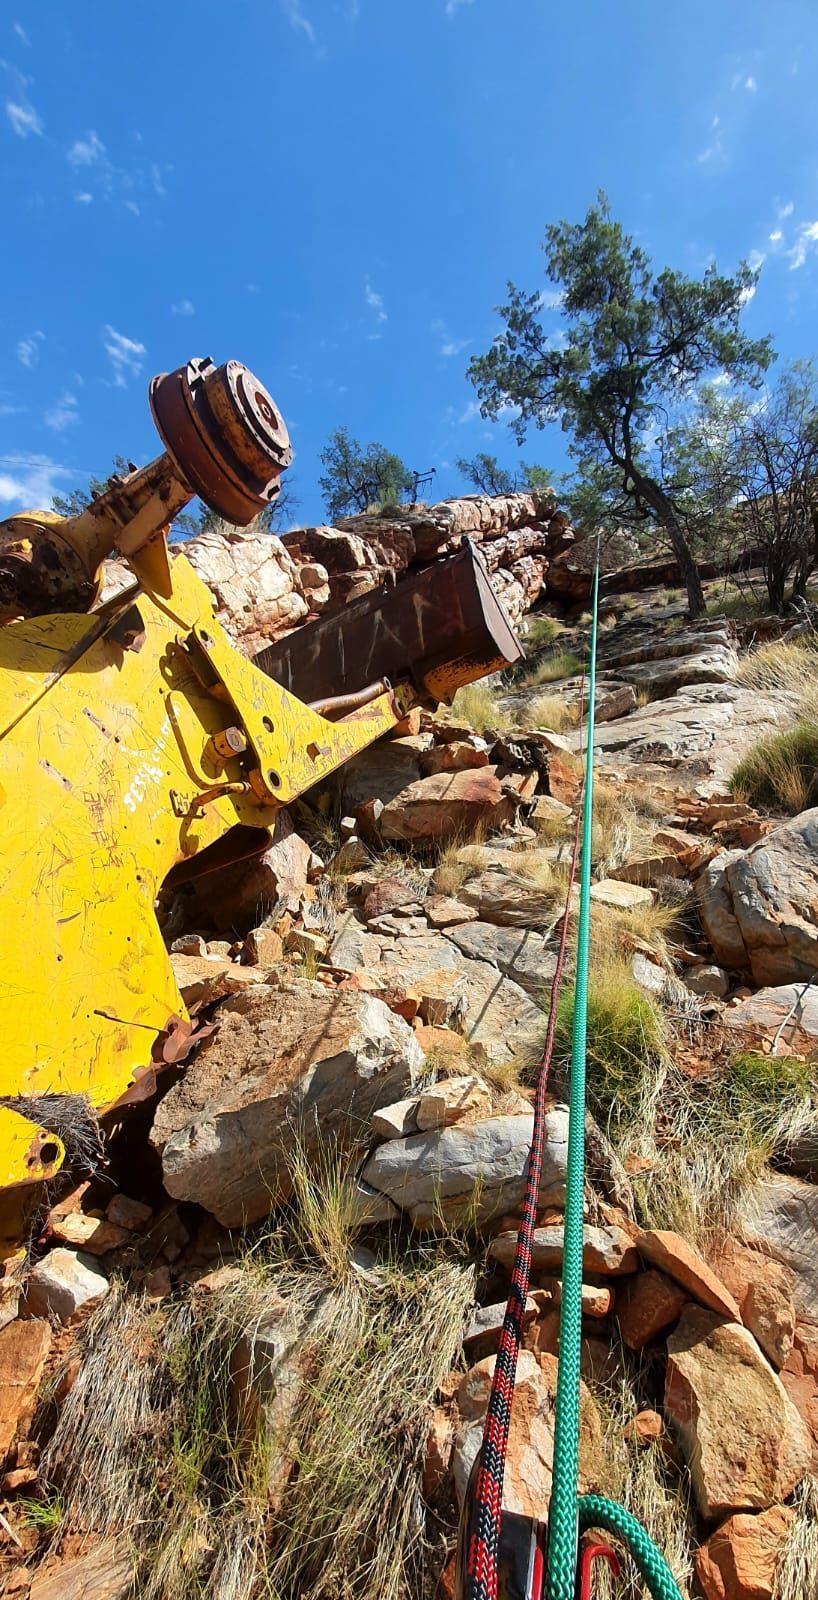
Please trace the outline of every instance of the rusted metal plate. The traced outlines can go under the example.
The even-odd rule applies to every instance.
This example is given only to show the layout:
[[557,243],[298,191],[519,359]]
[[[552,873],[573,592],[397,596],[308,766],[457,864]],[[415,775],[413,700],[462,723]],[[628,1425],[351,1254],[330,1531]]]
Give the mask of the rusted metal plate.
[[468,542],[458,553],[407,577],[388,592],[379,590],[346,607],[342,612],[309,625],[264,650],[255,659],[256,665],[304,702],[319,702],[330,696],[356,694],[377,679],[387,678],[394,683],[408,678],[428,700],[448,699],[457,688],[522,659],[524,653],[492,588],[484,565],[475,547]]

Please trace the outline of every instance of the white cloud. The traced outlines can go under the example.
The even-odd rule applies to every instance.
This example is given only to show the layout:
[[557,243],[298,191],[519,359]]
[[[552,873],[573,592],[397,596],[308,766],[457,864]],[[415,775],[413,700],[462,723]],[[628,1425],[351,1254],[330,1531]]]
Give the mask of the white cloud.
[[790,263],[790,270],[797,270],[805,264],[810,247],[818,243],[818,221],[808,224],[803,224],[799,231],[799,235],[794,246],[789,250],[788,255]]
[[[752,249],[749,254],[748,259],[748,265],[752,271],[756,272],[760,270],[766,258],[765,253],[757,249]],[[743,305],[748,303],[754,296],[756,292],[757,285],[751,285],[743,289],[740,294],[740,300]]]
[[12,25],[14,34],[21,40],[21,42],[28,46],[30,42],[29,38],[25,30],[20,23],[15,21]]
[[282,10],[291,27],[297,31],[302,31],[312,44],[316,43],[316,36],[314,26],[302,11],[300,0],[280,0]]
[[194,315],[195,311],[195,307],[190,299],[185,298],[172,304],[170,309],[173,315],[186,317]]
[[84,139],[77,139],[67,152],[67,158],[70,164],[76,167],[90,166],[107,159],[106,147],[94,131],[89,131]]
[[91,204],[93,200],[93,195],[87,191],[83,191],[78,193],[74,196],[75,202],[84,205]]
[[376,317],[376,321],[380,324],[384,323],[388,320],[388,316],[384,308],[383,296],[373,290],[368,277],[365,282],[365,299],[367,304],[373,311]]
[[457,420],[462,424],[466,424],[480,417],[480,405],[478,401],[474,400],[470,400]]
[[541,291],[538,297],[539,305],[539,309],[555,310],[560,308],[564,302],[564,291],[554,290]]
[[60,398],[53,407],[46,411],[44,415],[44,420],[47,426],[54,431],[61,432],[78,422],[79,416],[76,397],[70,392],[66,391]]
[[139,376],[147,348],[140,342],[120,334],[110,325],[104,325],[104,345],[112,364],[115,387],[126,387],[128,378]]
[[36,110],[28,101],[7,101],[5,107],[6,113],[13,130],[18,137],[26,139],[31,135],[41,136],[43,132],[43,124]]
[[473,3],[473,0],[446,0],[445,11],[446,16],[453,17],[461,6]]
[[21,338],[16,347],[16,353],[18,361],[27,368],[31,368],[35,366],[39,358],[39,348],[45,337],[41,330],[37,330],[32,334]]
[[777,246],[783,239],[783,233],[781,229],[774,229],[769,235],[769,242]]
[[450,358],[460,353],[471,342],[470,337],[458,339],[451,335],[444,320],[436,317],[431,324],[431,330],[440,340],[440,354],[446,358]]
[[776,209],[776,214],[779,220],[783,220],[793,214],[795,208],[792,200],[782,204],[777,204]]
[[699,152],[696,158],[697,164],[713,164],[724,165],[727,159],[721,127],[721,118],[716,114],[712,120],[711,126],[713,137],[709,145]]
[[712,387],[721,388],[725,388],[730,386],[732,381],[730,375],[725,371],[721,369],[711,381]]
[[46,509],[50,506],[54,493],[59,491],[62,481],[76,477],[74,469],[60,465],[44,455],[26,456],[15,454],[0,457],[0,503],[10,511],[37,508]]
[[748,92],[753,93],[757,92],[758,86],[757,80],[753,75],[742,72],[738,72],[733,75],[731,82],[731,90],[735,91],[740,88]]

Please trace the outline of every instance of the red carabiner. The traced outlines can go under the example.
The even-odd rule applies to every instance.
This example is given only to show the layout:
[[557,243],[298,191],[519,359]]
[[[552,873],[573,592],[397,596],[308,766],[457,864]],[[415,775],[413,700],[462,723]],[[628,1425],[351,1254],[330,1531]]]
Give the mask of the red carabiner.
[[609,1564],[614,1575],[618,1577],[621,1571],[619,1560],[614,1551],[606,1545],[598,1543],[584,1547],[580,1554],[578,1573],[579,1581],[578,1600],[592,1600],[591,1582],[592,1578],[592,1568],[595,1561],[600,1560],[606,1560]]

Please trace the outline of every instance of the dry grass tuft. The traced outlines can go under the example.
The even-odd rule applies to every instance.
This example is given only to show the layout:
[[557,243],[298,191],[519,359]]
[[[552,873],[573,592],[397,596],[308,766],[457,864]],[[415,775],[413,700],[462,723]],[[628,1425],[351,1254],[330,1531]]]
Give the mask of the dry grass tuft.
[[481,734],[488,729],[495,732],[504,732],[508,726],[508,716],[499,706],[497,693],[485,680],[471,684],[457,690],[450,709],[443,707],[440,715],[464,723]]
[[818,1600],[818,1478],[810,1475],[804,1478],[795,1492],[794,1505],[796,1516],[776,1572],[772,1600]]
[[193,1289],[185,1299],[155,1307],[116,1286],[80,1335],[81,1362],[43,1466],[49,1480],[60,1485],[66,1530],[131,1536],[141,1600],[278,1600],[304,1594],[319,1600],[393,1600],[422,1590],[425,1512],[420,1485],[426,1418],[440,1385],[455,1361],[474,1288],[472,1271],[431,1245],[362,1273],[341,1260],[349,1227],[337,1177],[319,1172],[299,1179],[299,1234],[274,1235],[209,1291]]
[[818,782],[818,722],[802,722],[796,727],[759,741],[736,768],[730,781],[731,791],[737,798],[757,807],[776,807],[794,816],[812,804]]
[[743,686],[772,694],[788,694],[794,697],[794,716],[810,720],[818,720],[818,642],[810,637],[800,640],[767,644],[741,658],[736,669],[736,679]]
[[564,649],[545,654],[522,679],[523,686],[533,686],[541,684],[555,682],[577,676],[583,669],[583,661],[573,650]]
[[551,694],[542,694],[520,704],[508,713],[515,731],[529,732],[539,729],[545,729],[558,734],[579,726],[579,704],[570,702],[559,695]]

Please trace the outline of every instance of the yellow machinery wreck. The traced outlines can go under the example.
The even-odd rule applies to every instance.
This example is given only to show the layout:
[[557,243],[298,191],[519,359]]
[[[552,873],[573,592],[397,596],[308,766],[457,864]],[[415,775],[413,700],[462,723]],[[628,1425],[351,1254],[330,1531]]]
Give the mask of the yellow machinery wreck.
[[[97,1115],[115,1108],[150,1064],[158,1043],[190,1028],[154,912],[159,889],[265,849],[278,811],[401,722],[412,706],[448,699],[456,688],[519,658],[521,651],[472,547],[287,638],[254,662],[242,655],[215,617],[213,597],[184,555],[167,549],[171,520],[196,494],[225,520],[243,526],[274,500],[291,455],[286,426],[267,391],[242,363],[194,360],[150,383],[151,411],[166,450],[147,466],[117,477],[80,515],[65,519],[44,511],[23,512],[0,525],[0,889],[0,1255],[16,1243],[37,1187],[57,1173],[65,1159],[56,1109],[64,1097],[82,1097]],[[102,562],[115,552],[129,564],[134,584],[100,605]]]

